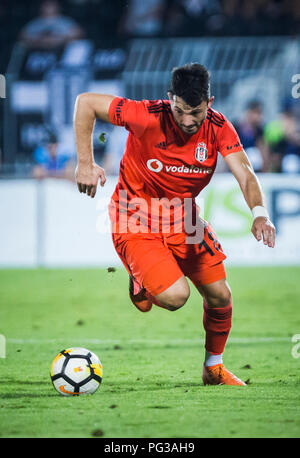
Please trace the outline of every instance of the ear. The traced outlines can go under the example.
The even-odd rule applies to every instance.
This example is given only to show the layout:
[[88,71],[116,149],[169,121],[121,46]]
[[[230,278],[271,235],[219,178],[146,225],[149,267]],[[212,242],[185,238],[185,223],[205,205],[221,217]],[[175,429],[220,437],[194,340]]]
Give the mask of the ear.
[[173,99],[173,95],[169,90],[167,93],[170,101],[174,100]]
[[213,96],[209,98],[208,103],[208,104],[209,109],[212,105],[214,101],[214,98],[216,97]]

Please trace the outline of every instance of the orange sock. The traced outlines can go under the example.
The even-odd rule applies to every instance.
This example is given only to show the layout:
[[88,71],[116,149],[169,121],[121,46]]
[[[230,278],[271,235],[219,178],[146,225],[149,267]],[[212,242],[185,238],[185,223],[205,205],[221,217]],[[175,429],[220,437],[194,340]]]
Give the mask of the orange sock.
[[204,301],[203,306],[204,310],[203,317],[203,325],[206,332],[205,348],[209,353],[214,354],[219,354],[223,353],[226,343],[232,324],[232,299],[229,305],[225,307],[216,307],[212,308],[208,307]]

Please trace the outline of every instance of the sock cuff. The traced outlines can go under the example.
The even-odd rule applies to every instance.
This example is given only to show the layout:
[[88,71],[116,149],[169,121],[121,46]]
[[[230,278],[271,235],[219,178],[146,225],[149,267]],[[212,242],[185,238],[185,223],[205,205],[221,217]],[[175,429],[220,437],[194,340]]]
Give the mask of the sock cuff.
[[204,308],[205,314],[211,318],[219,319],[220,320],[224,320],[228,319],[232,317],[232,299],[229,304],[227,306],[223,307],[214,307],[212,308],[207,306],[207,305],[204,301]]

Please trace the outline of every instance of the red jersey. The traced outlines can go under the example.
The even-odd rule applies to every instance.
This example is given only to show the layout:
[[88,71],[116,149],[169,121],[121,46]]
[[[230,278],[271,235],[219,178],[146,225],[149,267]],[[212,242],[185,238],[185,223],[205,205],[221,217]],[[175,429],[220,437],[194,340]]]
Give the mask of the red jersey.
[[[231,123],[221,113],[209,108],[206,119],[199,130],[194,135],[187,135],[178,127],[174,120],[169,101],[165,100],[148,101],[150,100],[136,101],[124,98],[116,97],[111,103],[109,110],[109,119],[112,124],[125,127],[129,132],[124,154],[120,164],[119,180],[114,193],[112,199],[117,208],[127,206],[128,216],[134,213],[134,209],[128,210],[128,204],[132,198],[143,198],[148,202],[152,199],[159,199],[166,198],[170,200],[176,198],[182,201],[187,198],[194,199],[210,181],[216,168],[218,152],[224,157],[228,154],[241,151],[243,147],[236,131]],[[126,191],[126,200],[122,196],[120,191]]]

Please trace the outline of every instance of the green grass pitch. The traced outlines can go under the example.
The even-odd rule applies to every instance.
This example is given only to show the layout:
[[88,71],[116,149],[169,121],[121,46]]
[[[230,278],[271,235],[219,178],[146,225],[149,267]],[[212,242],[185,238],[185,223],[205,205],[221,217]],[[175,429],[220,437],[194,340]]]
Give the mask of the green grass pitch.
[[[0,359],[0,437],[60,437],[149,438],[300,437],[300,358],[292,357],[292,336],[300,333],[300,267],[261,268],[228,268],[228,280],[233,293],[234,305],[233,325],[224,356],[225,366],[249,384],[245,387],[215,386],[203,386],[201,376],[204,352],[203,344],[204,334],[202,323],[202,299],[191,284],[191,297],[185,306],[177,312],[169,312],[153,306],[152,312],[141,314],[131,303],[128,296],[128,276],[122,267],[111,273],[104,269],[72,269],[0,270],[0,333],[6,337],[6,358]],[[50,381],[49,370],[51,362],[59,351],[72,346],[81,346],[95,352],[102,362],[104,371],[102,384],[94,395],[78,397],[62,397],[54,389]]]

